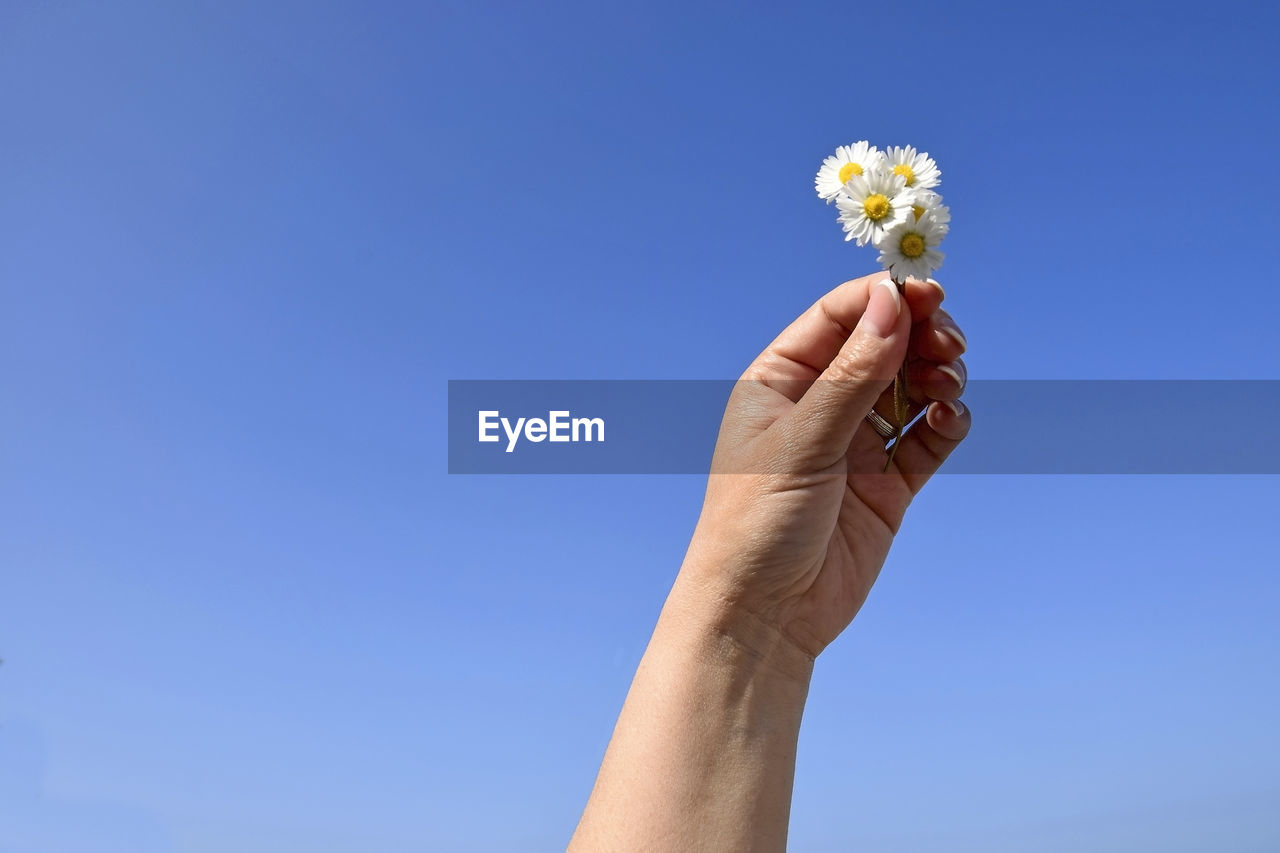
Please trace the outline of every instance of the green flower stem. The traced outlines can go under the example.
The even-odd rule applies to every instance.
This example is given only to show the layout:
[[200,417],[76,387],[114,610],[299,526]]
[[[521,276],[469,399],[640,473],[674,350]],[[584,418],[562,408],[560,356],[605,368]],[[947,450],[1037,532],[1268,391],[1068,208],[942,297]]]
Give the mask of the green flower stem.
[[[907,359],[905,355],[903,362],[894,378],[893,392],[894,398],[894,419],[893,423],[896,429],[893,442],[889,449],[888,456],[883,470],[887,472],[901,443],[904,431],[908,423],[910,411],[910,401],[908,392]],[[905,301],[905,282],[898,282],[895,278],[894,282]]]

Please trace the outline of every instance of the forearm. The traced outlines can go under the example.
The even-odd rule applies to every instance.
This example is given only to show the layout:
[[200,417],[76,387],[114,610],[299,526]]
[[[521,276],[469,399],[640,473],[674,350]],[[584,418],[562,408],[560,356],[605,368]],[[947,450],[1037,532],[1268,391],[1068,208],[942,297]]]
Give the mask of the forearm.
[[576,851],[648,850],[744,850],[779,851],[785,848],[798,733],[812,668],[812,659],[764,625],[743,614],[731,612],[682,577],[671,593],[635,676],[604,759],[598,779],[569,849]]

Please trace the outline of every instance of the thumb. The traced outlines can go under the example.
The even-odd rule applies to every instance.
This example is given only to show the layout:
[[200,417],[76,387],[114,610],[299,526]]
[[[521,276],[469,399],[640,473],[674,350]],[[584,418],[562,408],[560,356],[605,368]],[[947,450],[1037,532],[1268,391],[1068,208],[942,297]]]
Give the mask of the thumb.
[[886,278],[871,285],[867,306],[853,331],[831,362],[786,417],[787,445],[801,452],[809,462],[825,467],[845,454],[855,432],[887,386],[892,382],[905,357],[911,326],[910,311],[893,281]]

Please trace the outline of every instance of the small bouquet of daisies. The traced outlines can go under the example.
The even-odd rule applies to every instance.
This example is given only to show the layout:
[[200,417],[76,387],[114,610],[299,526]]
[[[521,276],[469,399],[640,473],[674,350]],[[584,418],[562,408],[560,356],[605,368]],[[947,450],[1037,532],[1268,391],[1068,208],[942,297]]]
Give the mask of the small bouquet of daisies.
[[[858,246],[870,244],[880,251],[878,260],[901,291],[909,277],[926,280],[941,266],[944,256],[937,248],[949,230],[950,212],[937,191],[941,174],[934,159],[910,146],[890,147],[882,151],[864,141],[837,148],[835,154],[826,158],[816,176],[815,187],[820,199],[836,204],[846,241],[855,240]],[[890,463],[907,424],[909,407],[905,362],[894,381],[895,433]]]

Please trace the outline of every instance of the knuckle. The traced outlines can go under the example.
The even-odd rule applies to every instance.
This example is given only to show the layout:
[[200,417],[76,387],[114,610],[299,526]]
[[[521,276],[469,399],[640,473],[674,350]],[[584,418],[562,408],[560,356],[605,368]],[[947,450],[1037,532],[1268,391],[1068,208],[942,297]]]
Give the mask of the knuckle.
[[870,372],[870,366],[873,360],[864,340],[853,340],[841,350],[831,362],[828,372],[831,379],[848,380],[863,380],[869,378]]

